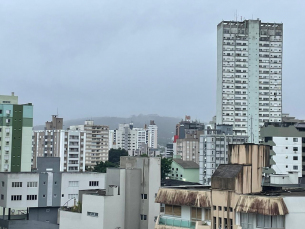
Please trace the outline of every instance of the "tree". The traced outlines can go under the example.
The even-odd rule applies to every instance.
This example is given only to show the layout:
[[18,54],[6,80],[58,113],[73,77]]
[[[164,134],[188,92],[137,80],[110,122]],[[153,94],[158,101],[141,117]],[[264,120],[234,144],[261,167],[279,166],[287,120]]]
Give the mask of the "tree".
[[140,157],[148,157],[148,155],[146,154],[141,154]]
[[128,152],[124,149],[118,148],[120,149],[111,149],[109,150],[109,154],[108,158],[109,157],[108,161],[119,166],[120,161],[120,157],[123,156],[128,156]]
[[107,168],[110,167],[117,167],[119,166],[115,164],[108,161],[104,162],[100,161],[102,162],[98,163],[97,164],[93,169],[93,173],[94,172],[106,173]]
[[172,158],[165,158],[165,157],[161,159],[161,179],[165,179],[168,173],[172,172],[171,171]]

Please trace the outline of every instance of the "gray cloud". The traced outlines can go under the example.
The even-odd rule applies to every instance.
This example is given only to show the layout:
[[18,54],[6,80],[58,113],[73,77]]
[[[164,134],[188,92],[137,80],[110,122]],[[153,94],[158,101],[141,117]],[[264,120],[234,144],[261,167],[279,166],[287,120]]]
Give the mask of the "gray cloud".
[[301,118],[305,118],[302,100],[305,94],[303,87],[305,81],[301,70],[304,50],[304,30],[301,23],[305,20],[303,10],[305,5],[304,1],[267,1],[263,0],[254,2],[242,1],[200,1],[162,0],[146,1],[124,0],[96,0],[80,1],[74,0],[56,1],[14,0],[16,1],[0,1],[0,75],[0,94],[7,94],[14,90],[22,103],[32,102],[34,106],[34,123],[39,124],[47,120],[59,109],[60,115],[67,119],[100,116],[126,116],[142,113],[147,114],[151,113],[179,117],[189,114],[194,117],[208,122],[215,113],[216,91],[216,27],[220,20],[233,20],[235,11],[246,19],[259,17],[263,22],[284,22],[283,97],[283,110]]

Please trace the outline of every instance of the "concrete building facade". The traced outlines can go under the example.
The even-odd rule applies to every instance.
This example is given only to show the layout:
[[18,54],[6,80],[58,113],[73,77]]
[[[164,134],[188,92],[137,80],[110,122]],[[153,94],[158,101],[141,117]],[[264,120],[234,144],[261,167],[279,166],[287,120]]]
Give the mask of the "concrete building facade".
[[149,126],[145,125],[145,128],[134,128],[133,123],[127,124],[119,124],[119,128],[115,130],[109,130],[109,148],[120,149],[118,148],[124,149],[128,151],[129,155],[133,155],[137,154],[136,151],[142,147],[151,148],[156,149],[158,145],[158,128],[152,119]]
[[211,185],[211,178],[213,174],[216,170],[220,164],[228,164],[228,152],[229,144],[243,144],[247,142],[248,138],[247,136],[233,135],[233,125],[217,125],[215,129],[211,129],[205,130],[205,134],[200,135],[200,146],[199,150],[200,154],[199,161],[199,165],[200,169],[199,174],[200,183],[204,185]]
[[[70,171],[74,172],[79,171],[85,171],[85,160],[86,138],[86,132],[79,130],[62,130],[62,119],[56,116],[52,117],[53,122],[47,122],[45,130],[38,131],[34,131],[33,134],[32,148],[33,150],[33,159],[32,168],[35,169],[37,165],[37,157],[61,157],[60,166],[60,171]],[[53,129],[48,128],[52,127]]]
[[33,106],[31,103],[25,104],[18,104],[18,96],[15,96],[13,92],[11,96],[4,95],[0,95],[0,172],[24,172],[31,171],[31,154],[32,156],[31,144],[33,121]]
[[165,211],[158,218],[154,229],[190,228],[199,229],[217,229],[221,228],[244,229],[273,228],[301,228],[303,223],[303,217],[305,217],[305,209],[299,206],[305,203],[305,189],[286,185],[271,184],[268,186],[263,185],[262,174],[264,168],[269,166],[269,148],[261,145],[246,144],[248,145],[231,145],[229,153],[229,164],[220,165],[212,177],[212,183],[211,187],[198,186],[194,185],[190,186],[178,187],[165,187],[160,189],[156,198],[156,203],[165,204]]
[[[0,206],[3,210],[0,222],[0,227],[13,228],[17,224],[19,229],[26,228],[32,228],[47,229],[58,228],[58,209],[62,206],[71,207],[77,205],[79,199],[78,194],[80,189],[93,190],[105,187],[106,178],[106,174],[98,173],[82,173],[60,172],[60,158],[56,157],[40,157],[37,162],[37,172],[7,173],[0,173],[0,182],[1,186],[0,193]],[[17,223],[22,221],[22,224]]]
[[270,146],[272,156],[272,168],[276,174],[288,174],[291,172],[297,172],[300,179],[305,173],[305,123],[285,122],[280,123],[266,123],[261,129],[261,136],[264,144]]
[[171,172],[168,175],[169,179],[179,180],[189,182],[193,182],[198,183],[199,181],[199,166],[196,162],[190,161],[184,161],[181,159],[174,158],[172,162],[171,168]]
[[78,131],[76,130],[85,131],[86,133],[86,137],[85,160],[85,164],[88,168],[92,168],[98,163],[102,161],[104,161],[102,162],[108,161],[109,143],[109,128],[108,126],[100,125],[96,125],[95,126],[94,121],[85,121],[85,124],[83,125],[74,126],[70,126],[70,130]]
[[79,212],[73,212],[69,209],[62,209],[60,212],[60,228],[69,229],[80,227],[98,228],[105,229],[113,228],[128,229],[154,229],[155,221],[159,214],[160,210],[159,204],[154,201],[160,185],[160,158],[126,157],[121,157],[120,169],[107,169],[105,190],[98,189],[94,192],[86,190],[80,191],[82,207]]
[[259,143],[259,131],[264,122],[281,122],[282,118],[282,69],[283,35],[283,24],[279,23],[264,23],[258,20],[230,21],[223,21],[217,25],[217,99],[216,124],[228,124],[233,125],[234,132],[239,135],[245,135],[249,137],[249,142],[255,143]]

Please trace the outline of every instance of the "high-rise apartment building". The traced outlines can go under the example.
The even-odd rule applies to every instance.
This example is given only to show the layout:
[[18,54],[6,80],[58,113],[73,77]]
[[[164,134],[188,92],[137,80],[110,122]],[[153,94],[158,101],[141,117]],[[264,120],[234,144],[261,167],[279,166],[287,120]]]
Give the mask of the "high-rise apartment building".
[[84,125],[70,126],[70,130],[74,130],[74,131],[78,130],[85,131],[86,133],[86,147],[85,151],[86,157],[86,161],[85,165],[89,167],[89,168],[93,168],[95,165],[101,161],[106,162],[104,161],[108,161],[109,143],[109,128],[108,126],[100,125],[96,125],[95,126],[94,121],[90,121],[86,120]]
[[201,184],[206,185],[211,185],[211,180],[212,176],[220,164],[228,164],[228,152],[229,144],[242,144],[247,143],[248,137],[246,136],[233,135],[233,125],[217,125],[215,129],[208,129],[204,131],[204,134],[200,135],[199,152],[200,152],[199,163],[199,180]]
[[51,122],[46,122],[45,130],[39,130],[33,132],[33,140],[32,144],[33,154],[33,160],[32,167],[37,169],[37,157],[60,157],[60,171],[85,171],[85,160],[86,138],[86,132],[79,130],[63,130],[63,119],[53,115]]
[[217,101],[216,124],[228,124],[233,125],[235,134],[249,136],[249,142],[259,143],[259,128],[266,122],[281,122],[282,116],[282,61],[283,39],[283,23],[262,23],[258,18],[257,20],[231,21],[223,21],[217,25]]
[[31,156],[32,152],[31,147],[32,138],[33,116],[33,106],[31,103],[25,104],[18,104],[18,96],[15,96],[13,92],[11,95],[0,95],[0,163],[0,172],[26,172],[31,171]]
[[158,146],[158,128],[153,119],[152,121],[151,119],[150,124],[149,126],[148,124],[147,130],[149,134],[148,137],[149,135],[148,142],[148,146],[151,148],[157,148]]
[[119,128],[115,130],[109,130],[109,148],[119,149],[119,148],[127,150],[129,153],[129,155],[135,155],[136,150],[146,147],[147,149],[151,148],[156,149],[158,145],[158,139],[157,141],[158,133],[158,128],[153,119],[148,126],[146,124],[144,128],[134,128],[133,123],[127,124],[119,124]]

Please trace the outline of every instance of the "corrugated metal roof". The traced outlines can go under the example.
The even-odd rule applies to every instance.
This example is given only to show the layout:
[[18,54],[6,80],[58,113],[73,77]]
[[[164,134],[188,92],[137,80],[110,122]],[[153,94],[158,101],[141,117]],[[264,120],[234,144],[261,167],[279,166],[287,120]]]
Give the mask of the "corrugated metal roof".
[[181,159],[173,159],[173,161],[174,161],[178,164],[185,169],[195,169],[199,168],[199,166],[196,162],[190,161],[185,161]]
[[288,214],[288,210],[286,205],[282,197],[259,196],[257,196],[241,195],[236,205],[236,211],[238,212],[253,213],[267,215],[284,215]]
[[198,207],[211,207],[211,194],[210,190],[192,190],[174,189],[160,188],[158,192],[157,196],[155,200],[156,203],[160,203],[174,205],[179,205]]

